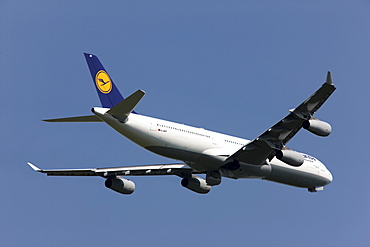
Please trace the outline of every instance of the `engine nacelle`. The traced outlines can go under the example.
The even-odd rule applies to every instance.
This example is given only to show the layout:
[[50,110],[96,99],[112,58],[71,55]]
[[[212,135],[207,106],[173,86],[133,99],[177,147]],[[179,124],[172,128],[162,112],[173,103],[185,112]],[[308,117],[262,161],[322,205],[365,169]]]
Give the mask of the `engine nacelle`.
[[135,184],[133,181],[120,177],[116,177],[114,178],[109,178],[105,181],[105,185],[106,187],[115,191],[122,194],[131,194],[134,192],[135,188]]
[[304,158],[302,153],[299,153],[292,150],[280,150],[276,151],[276,158],[288,164],[289,165],[297,167],[302,165],[304,161]]
[[331,125],[323,121],[316,119],[310,119],[312,120],[307,120],[303,122],[303,128],[307,130],[316,135],[324,137],[328,136],[331,132],[332,130]]
[[187,188],[197,193],[205,194],[209,192],[211,190],[211,186],[207,185],[206,180],[198,177],[193,177],[189,178],[183,178],[181,182],[181,185],[186,188]]

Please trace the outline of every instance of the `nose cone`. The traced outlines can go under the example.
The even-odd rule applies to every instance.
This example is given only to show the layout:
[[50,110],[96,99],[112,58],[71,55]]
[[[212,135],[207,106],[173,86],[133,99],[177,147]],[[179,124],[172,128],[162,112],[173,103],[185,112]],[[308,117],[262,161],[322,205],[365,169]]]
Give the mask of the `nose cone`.
[[332,180],[333,182],[333,177],[330,171],[328,169],[328,178],[331,184]]
[[326,185],[332,182],[333,181],[333,177],[331,173],[327,168],[326,171],[322,174],[321,174],[325,181],[325,185]]

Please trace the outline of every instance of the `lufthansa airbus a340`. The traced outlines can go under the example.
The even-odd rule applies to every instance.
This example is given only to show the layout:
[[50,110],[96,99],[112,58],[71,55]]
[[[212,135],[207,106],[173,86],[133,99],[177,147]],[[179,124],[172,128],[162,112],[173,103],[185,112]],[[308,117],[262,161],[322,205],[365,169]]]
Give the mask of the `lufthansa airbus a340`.
[[121,194],[130,194],[134,192],[135,186],[134,182],[124,177],[130,176],[175,175],[180,176],[182,186],[195,192],[204,194],[209,192],[213,186],[219,185],[224,177],[235,179],[244,178],[257,178],[297,187],[306,188],[311,192],[316,192],[332,181],[333,177],[329,170],[316,158],[293,150],[285,146],[301,128],[305,129],[319,136],[328,136],[331,132],[331,125],[312,116],[316,112],[335,90],[330,71],[327,75],[326,82],[314,93],[296,108],[291,110],[289,114],[256,138],[252,140],[243,139],[199,128],[146,116],[137,113],[133,110],[145,94],[141,89],[124,99],[99,60],[95,55],[84,53],[85,57],[92,76],[93,81],[103,107],[92,107],[93,115],[43,120],[49,122],[104,122],[121,134],[140,146],[154,153],[182,162],[181,163],[84,169],[61,169],[43,170],[28,162],[35,171],[45,173],[50,176],[100,176],[106,179],[105,186]]

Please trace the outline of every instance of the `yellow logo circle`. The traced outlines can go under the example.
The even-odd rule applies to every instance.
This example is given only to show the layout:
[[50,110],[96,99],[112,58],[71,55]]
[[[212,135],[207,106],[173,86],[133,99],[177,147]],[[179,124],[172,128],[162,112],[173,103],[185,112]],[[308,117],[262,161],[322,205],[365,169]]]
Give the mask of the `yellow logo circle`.
[[108,74],[103,70],[101,70],[97,72],[95,80],[97,88],[102,92],[102,93],[107,94],[112,90],[112,83],[110,78]]

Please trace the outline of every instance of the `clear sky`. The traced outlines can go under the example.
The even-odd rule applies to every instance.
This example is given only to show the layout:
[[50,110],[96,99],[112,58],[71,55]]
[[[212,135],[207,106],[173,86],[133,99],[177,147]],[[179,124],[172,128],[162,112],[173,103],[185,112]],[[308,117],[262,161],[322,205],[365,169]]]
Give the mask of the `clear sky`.
[[[369,138],[370,50],[370,1],[105,1],[2,1],[0,5],[0,71],[1,75],[0,154],[0,246],[283,246],[367,246],[370,242]],[[293,149],[313,155],[323,162],[333,174],[334,180],[323,192],[309,193],[302,189],[260,180],[225,180],[206,195],[200,195],[181,187],[179,177],[135,177],[136,191],[128,197],[104,188],[104,179],[97,177],[49,177],[35,172],[25,163],[30,160],[42,168],[79,168],[167,163],[174,161],[153,154],[135,145],[103,123],[79,124],[44,123],[41,119],[90,114],[91,107],[100,105],[82,52],[96,53],[125,97],[140,88],[148,92],[136,109],[140,113],[201,127],[249,139],[253,139],[279,120],[321,86],[329,69],[338,89],[315,116],[332,123],[333,133],[326,139],[302,131],[287,145]]]

